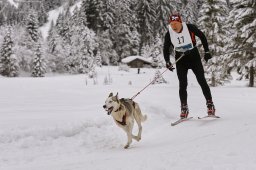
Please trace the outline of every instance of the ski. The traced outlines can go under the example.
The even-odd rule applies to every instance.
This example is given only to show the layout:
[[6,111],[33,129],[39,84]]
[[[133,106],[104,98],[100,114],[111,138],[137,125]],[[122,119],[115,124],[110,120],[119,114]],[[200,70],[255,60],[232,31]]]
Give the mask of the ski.
[[174,126],[182,122],[187,121],[193,118],[194,117],[189,117],[187,118],[183,118],[176,121],[170,124],[172,125],[170,126]]
[[213,115],[209,115],[202,117],[198,117],[198,119],[212,118],[221,118],[219,116]]

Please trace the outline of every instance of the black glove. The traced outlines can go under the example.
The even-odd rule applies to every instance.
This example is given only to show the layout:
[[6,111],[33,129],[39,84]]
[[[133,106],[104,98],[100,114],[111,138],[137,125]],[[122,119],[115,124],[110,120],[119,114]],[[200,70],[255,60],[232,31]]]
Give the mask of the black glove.
[[212,57],[209,51],[207,52],[205,52],[204,59],[206,62],[207,63],[209,59],[213,58]]
[[166,62],[166,68],[167,68],[171,71],[173,72],[174,68],[175,69],[171,63],[172,62]]

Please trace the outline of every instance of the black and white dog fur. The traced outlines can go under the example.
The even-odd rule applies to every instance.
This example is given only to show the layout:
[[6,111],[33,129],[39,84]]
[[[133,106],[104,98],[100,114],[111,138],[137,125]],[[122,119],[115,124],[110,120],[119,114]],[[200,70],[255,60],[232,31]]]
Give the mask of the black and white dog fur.
[[[142,115],[139,105],[137,103],[130,99],[119,99],[118,96],[118,92],[115,97],[114,95],[113,97],[113,93],[110,93],[103,106],[103,107],[108,113],[108,115],[112,115],[113,118],[116,124],[120,127],[126,132],[128,140],[126,145],[123,147],[126,149],[129,147],[132,142],[132,139],[139,141],[141,140],[142,128],[142,127],[141,123],[147,119],[147,115]],[[136,136],[132,134],[132,132],[134,124],[134,118],[138,126],[138,135]]]

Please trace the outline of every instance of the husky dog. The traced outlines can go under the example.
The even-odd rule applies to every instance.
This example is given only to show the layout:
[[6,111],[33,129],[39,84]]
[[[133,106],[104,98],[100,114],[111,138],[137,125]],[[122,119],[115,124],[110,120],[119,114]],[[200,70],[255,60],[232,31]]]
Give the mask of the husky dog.
[[[114,95],[113,97],[113,93],[110,93],[103,106],[103,108],[107,111],[109,116],[111,114],[116,124],[120,127],[127,133],[127,137],[128,139],[127,144],[123,147],[126,149],[129,147],[133,139],[140,141],[141,139],[142,128],[141,123],[147,119],[146,115],[143,116],[140,109],[138,104],[132,100],[130,99],[119,99],[118,96],[118,92],[115,97]],[[134,118],[137,123],[138,127],[138,135],[136,136],[132,134],[133,127],[134,123]]]

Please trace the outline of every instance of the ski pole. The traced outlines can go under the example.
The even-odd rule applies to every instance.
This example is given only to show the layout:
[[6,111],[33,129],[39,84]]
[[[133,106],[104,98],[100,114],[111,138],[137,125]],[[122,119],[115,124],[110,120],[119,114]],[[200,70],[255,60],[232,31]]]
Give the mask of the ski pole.
[[[158,77],[155,77],[152,81],[141,90],[130,99],[132,100],[136,97],[150,85],[155,81],[156,81],[156,80]],[[171,65],[175,65],[185,54],[184,53]],[[159,77],[164,74],[168,69],[167,67],[159,76]]]

